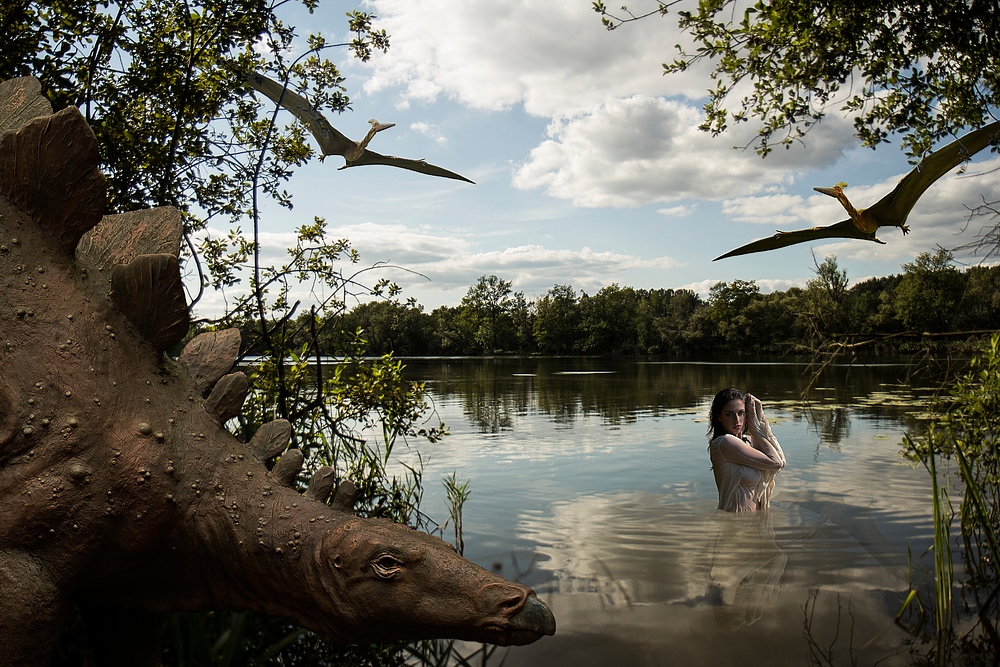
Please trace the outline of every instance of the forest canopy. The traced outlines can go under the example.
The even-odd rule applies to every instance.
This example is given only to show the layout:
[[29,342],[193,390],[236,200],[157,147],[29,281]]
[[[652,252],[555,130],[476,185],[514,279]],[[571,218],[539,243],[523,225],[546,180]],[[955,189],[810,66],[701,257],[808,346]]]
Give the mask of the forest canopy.
[[[706,300],[690,289],[641,289],[611,284],[590,295],[563,283],[530,300],[513,289],[512,283],[494,275],[479,277],[458,306],[442,306],[428,313],[418,304],[378,300],[359,304],[342,316],[340,330],[359,332],[369,354],[426,355],[539,354],[598,354],[708,356],[719,354],[778,354],[808,352],[827,341],[864,342],[856,352],[870,354],[898,351],[917,344],[962,339],[967,333],[1000,329],[1000,266],[957,267],[949,251],[941,249],[920,254],[913,262],[903,264],[901,274],[863,280],[852,285],[833,255],[818,263],[806,287],[763,293],[755,280],[720,281],[711,288]],[[341,341],[327,336],[318,343],[325,353],[337,354]]]

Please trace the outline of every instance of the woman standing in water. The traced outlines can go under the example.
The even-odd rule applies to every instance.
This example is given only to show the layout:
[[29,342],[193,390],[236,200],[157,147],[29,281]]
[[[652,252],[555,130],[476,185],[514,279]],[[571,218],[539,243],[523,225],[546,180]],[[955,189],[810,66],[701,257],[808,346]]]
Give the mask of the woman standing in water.
[[772,433],[759,399],[734,388],[721,390],[715,397],[710,410],[709,449],[713,471],[719,494],[719,509],[734,512],[751,512],[768,508],[776,472],[785,466],[785,458],[779,443]]

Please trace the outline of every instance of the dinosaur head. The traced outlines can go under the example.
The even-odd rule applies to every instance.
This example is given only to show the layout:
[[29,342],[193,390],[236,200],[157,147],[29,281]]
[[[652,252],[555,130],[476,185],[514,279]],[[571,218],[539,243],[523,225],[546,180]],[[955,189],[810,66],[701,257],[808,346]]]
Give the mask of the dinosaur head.
[[441,539],[386,520],[367,520],[353,519],[343,523],[326,536],[317,555],[317,566],[328,573],[324,579],[329,597],[341,601],[348,612],[339,621],[340,629],[350,628],[352,637],[372,637],[382,641],[393,640],[446,637],[504,645],[526,644],[555,633],[555,620],[551,613],[530,588],[504,579],[459,556],[453,547]]

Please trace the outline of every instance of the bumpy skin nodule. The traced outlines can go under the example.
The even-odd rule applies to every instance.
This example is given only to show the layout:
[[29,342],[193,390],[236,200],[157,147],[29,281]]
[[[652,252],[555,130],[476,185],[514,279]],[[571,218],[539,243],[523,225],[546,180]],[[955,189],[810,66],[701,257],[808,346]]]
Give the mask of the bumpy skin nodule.
[[[505,580],[461,558],[442,540],[389,521],[357,519],[343,500],[327,506],[333,477],[324,469],[305,495],[286,485],[302,465],[299,451],[287,450],[288,424],[266,424],[250,444],[242,444],[220,426],[239,407],[246,392],[246,378],[230,371],[240,344],[236,331],[203,334],[190,343],[177,362],[162,353],[187,331],[187,315],[177,267],[180,227],[177,211],[166,209],[103,217],[104,188],[94,135],[75,108],[52,114],[33,78],[0,82],[0,647],[0,666],[46,666],[69,603],[80,602],[97,650],[106,664],[158,665],[160,613],[233,608],[280,616],[346,642],[451,637],[503,644],[525,644],[555,631],[554,618],[529,588]],[[270,473],[261,460],[280,453],[282,457]]]

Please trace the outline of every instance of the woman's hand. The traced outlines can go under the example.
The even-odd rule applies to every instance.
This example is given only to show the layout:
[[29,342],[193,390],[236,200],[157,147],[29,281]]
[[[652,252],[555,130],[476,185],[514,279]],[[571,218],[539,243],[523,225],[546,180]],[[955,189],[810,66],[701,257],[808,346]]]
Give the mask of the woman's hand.
[[746,412],[746,422],[751,433],[751,442],[753,447],[769,455],[773,455],[781,462],[781,466],[785,466],[785,457],[780,445],[772,432],[768,421],[764,413],[761,401],[749,393],[746,396],[745,408]]
[[[752,394],[747,394],[746,401],[746,405],[747,425],[753,433],[761,440],[767,440],[770,429],[768,427],[767,418],[764,414],[764,406],[757,397]],[[758,441],[753,446],[760,448],[760,442]]]
[[751,394],[747,393],[745,406],[747,418],[747,424],[758,434],[762,437],[766,438],[768,424],[766,416],[764,415],[762,403],[759,399]]

